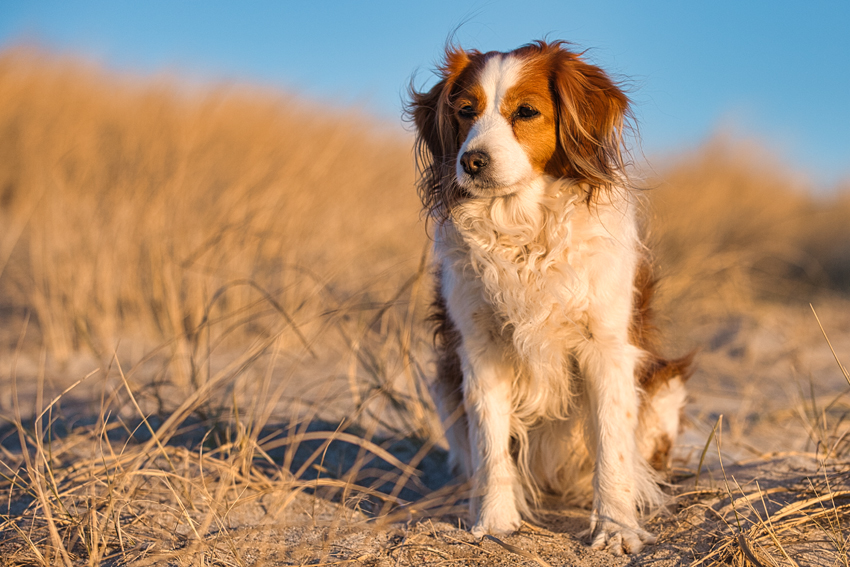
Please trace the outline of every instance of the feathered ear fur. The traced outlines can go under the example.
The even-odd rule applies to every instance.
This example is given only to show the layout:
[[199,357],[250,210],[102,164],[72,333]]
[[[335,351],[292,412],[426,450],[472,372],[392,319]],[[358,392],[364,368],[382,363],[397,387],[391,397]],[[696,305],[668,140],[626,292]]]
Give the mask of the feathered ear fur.
[[554,44],[557,48],[554,65],[553,90],[558,111],[558,162],[567,165],[564,176],[575,177],[587,181],[592,188],[607,188],[622,182],[621,176],[624,168],[622,141],[624,123],[629,113],[627,97],[602,69],[581,60],[579,56]]
[[454,181],[454,163],[460,144],[457,123],[450,106],[452,91],[459,76],[477,52],[468,53],[458,48],[448,47],[443,62],[437,70],[441,80],[427,92],[419,92],[411,87],[410,92],[411,101],[406,110],[408,118],[412,120],[416,128],[416,163],[419,174],[418,191],[425,210],[429,216],[445,218],[453,205],[463,192]]

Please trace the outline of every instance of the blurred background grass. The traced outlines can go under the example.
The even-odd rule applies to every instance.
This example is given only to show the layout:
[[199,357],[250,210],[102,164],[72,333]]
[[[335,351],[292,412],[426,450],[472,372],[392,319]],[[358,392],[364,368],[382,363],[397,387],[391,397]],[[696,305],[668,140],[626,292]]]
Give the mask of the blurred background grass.
[[[273,93],[236,87],[185,88],[170,79],[144,83],[108,75],[80,61],[50,56],[32,50],[12,49],[0,56],[0,308],[9,315],[29,312],[50,354],[60,361],[83,349],[107,358],[121,337],[154,344],[171,339],[174,350],[206,320],[244,321],[226,332],[228,342],[267,332],[281,308],[300,325],[309,325],[325,310],[318,288],[364,303],[385,301],[417,268],[426,239],[412,185],[411,138],[392,133],[355,109],[333,108]],[[663,305],[668,321],[682,321],[772,301],[809,301],[817,293],[850,292],[850,197],[845,189],[824,196],[810,193],[805,180],[756,145],[718,135],[697,149],[654,162],[655,170],[640,172],[647,188],[650,242],[664,282]]]
[[13,50],[0,56],[0,213],[3,227],[0,256],[3,310],[30,311],[50,353],[61,361],[82,348],[107,357],[121,336],[157,343],[190,335],[202,321],[240,313],[246,323],[228,333],[232,341],[264,331],[264,315],[275,311],[266,299],[272,298],[302,322],[324,309],[315,296],[319,286],[351,296],[369,290],[366,299],[380,299],[402,273],[415,270],[425,237],[418,216],[409,146],[353,110],[333,109],[279,95],[230,87],[186,92],[165,80],[146,85],[106,76],[78,61],[48,57],[32,51]]

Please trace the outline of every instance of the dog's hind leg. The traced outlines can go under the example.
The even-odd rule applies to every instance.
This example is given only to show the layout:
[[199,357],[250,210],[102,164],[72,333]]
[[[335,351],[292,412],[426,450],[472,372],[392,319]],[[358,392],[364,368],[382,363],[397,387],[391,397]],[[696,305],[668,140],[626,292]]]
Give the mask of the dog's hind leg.
[[[655,470],[663,471],[669,468],[672,448],[679,433],[681,416],[687,397],[685,386],[687,372],[674,371],[671,367],[669,375],[660,377],[647,383],[648,387],[642,393],[637,437],[640,453]],[[684,366],[690,366],[689,356]],[[673,361],[667,363],[673,365],[679,361]]]
[[645,352],[636,372],[636,380],[642,392],[639,423],[637,433],[638,444],[641,454],[652,467],[659,471],[667,469],[670,465],[671,450],[680,430],[680,419],[687,395],[685,385],[692,371],[694,352],[675,360],[667,360],[660,354],[661,336],[654,324],[655,317],[652,306],[656,285],[649,262],[644,258],[639,265],[635,278],[635,292],[630,333],[630,340]]

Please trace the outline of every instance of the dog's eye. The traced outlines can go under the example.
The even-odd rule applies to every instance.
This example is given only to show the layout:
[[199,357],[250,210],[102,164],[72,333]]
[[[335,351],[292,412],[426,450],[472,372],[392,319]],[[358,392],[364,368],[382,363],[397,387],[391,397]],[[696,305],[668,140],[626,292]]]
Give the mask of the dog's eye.
[[464,104],[459,108],[458,113],[461,117],[469,119],[470,118],[474,118],[476,115],[476,111],[474,107],[470,104]]
[[519,119],[529,119],[539,115],[539,111],[527,104],[524,104],[519,106],[515,113],[515,117]]

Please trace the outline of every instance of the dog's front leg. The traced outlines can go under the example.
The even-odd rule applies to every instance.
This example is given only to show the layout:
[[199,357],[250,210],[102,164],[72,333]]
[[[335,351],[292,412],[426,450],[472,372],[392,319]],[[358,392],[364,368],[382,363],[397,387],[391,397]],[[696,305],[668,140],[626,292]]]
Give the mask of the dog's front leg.
[[638,452],[636,437],[639,402],[634,376],[635,365],[640,355],[640,350],[629,344],[624,336],[597,328],[581,350],[580,361],[585,379],[590,408],[590,417],[596,451],[594,478],[594,498],[591,519],[592,547],[596,549],[606,548],[614,554],[635,553],[641,550],[646,543],[654,543],[655,537],[640,528],[636,511],[637,503],[656,503],[660,494],[649,469]]
[[467,268],[466,257],[453,261],[451,254],[446,254],[441,280],[441,290],[446,301],[448,315],[461,335],[461,343],[458,349],[463,375],[463,403],[467,419],[473,490],[470,506],[474,534],[479,537],[488,534],[508,534],[518,529],[521,523],[520,510],[527,511],[518,472],[510,452],[512,412],[512,391],[515,372],[509,353],[510,347],[501,336],[501,324],[484,298],[486,294],[479,278],[473,276]]
[[521,522],[519,508],[524,501],[515,463],[510,453],[511,401],[511,391],[513,379],[513,368],[498,345],[487,339],[475,335],[464,338],[461,355],[464,377],[464,402],[469,422],[470,447],[472,452],[473,476],[473,497],[471,501],[472,516],[476,521],[471,533],[478,537],[488,534],[503,535],[517,530]]

